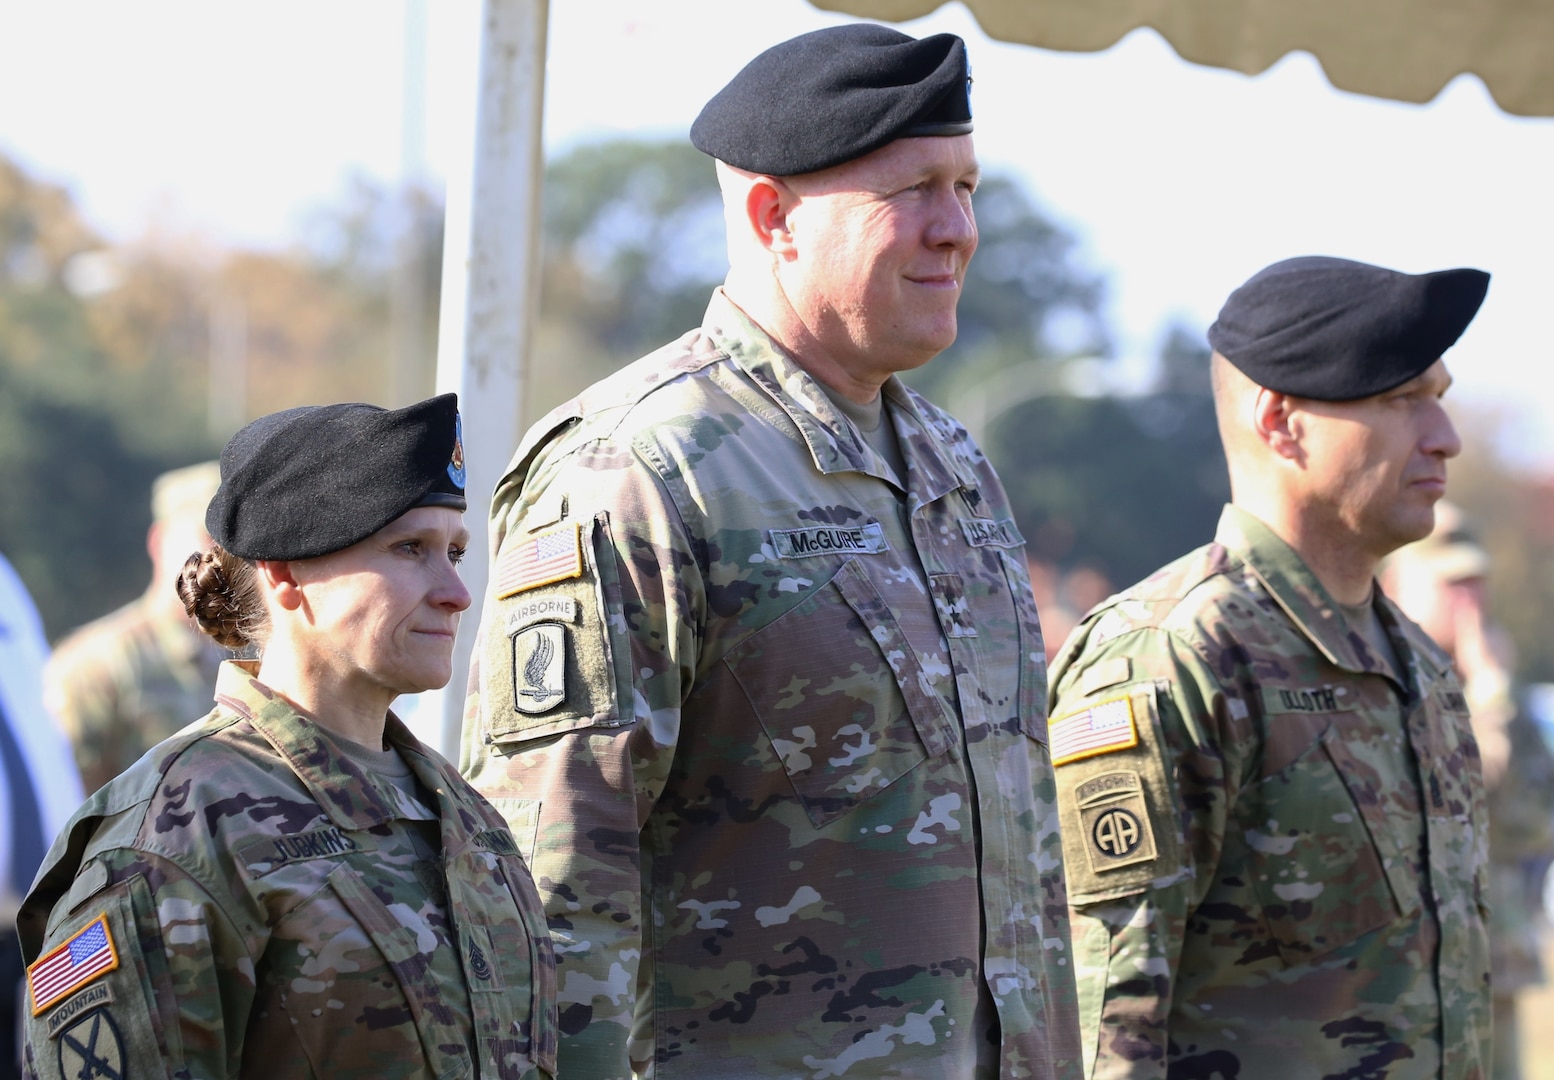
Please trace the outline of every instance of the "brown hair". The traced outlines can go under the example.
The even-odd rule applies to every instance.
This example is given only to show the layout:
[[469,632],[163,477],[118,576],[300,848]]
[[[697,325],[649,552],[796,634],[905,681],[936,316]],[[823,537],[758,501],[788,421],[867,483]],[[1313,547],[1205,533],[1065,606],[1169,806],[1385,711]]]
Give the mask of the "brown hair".
[[213,544],[207,552],[190,554],[175,585],[187,613],[203,631],[225,647],[235,650],[262,644],[268,633],[269,621],[258,586],[256,569],[253,563],[228,552],[218,544]]

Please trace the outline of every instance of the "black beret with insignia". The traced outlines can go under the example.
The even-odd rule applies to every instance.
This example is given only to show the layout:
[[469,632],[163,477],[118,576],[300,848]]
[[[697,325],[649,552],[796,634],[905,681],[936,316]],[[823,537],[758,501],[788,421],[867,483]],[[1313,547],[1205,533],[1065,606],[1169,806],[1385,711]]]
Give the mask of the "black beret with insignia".
[[1232,293],[1207,333],[1210,346],[1260,386],[1283,393],[1326,401],[1355,400],[1387,391],[1423,373],[1456,342],[1476,314],[1486,294],[1490,275],[1477,269],[1461,268],[1414,275],[1350,260],[1309,255],[1282,261],[1263,269]]
[[445,506],[465,511],[463,450],[456,394],[444,394],[395,411],[360,403],[293,408],[258,418],[233,436],[220,456],[221,483],[206,512],[206,527],[213,539],[233,555],[254,560],[299,560],[336,552],[368,537],[409,510],[421,506]]
[[963,40],[953,34],[938,34],[919,40],[883,26],[861,22],[809,32],[774,46],[756,57],[707,103],[691,128],[691,140],[698,149],[723,162],[750,172],[783,177],[810,172],[848,162],[903,137],[964,135],[972,131],[969,92],[970,75]]

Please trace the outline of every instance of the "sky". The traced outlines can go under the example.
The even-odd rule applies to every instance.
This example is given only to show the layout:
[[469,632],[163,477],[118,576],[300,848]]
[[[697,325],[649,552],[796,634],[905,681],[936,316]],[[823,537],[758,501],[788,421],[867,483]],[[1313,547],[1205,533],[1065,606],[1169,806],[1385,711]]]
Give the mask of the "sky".
[[[1059,53],[990,41],[958,4],[900,27],[913,35],[950,31],[966,37],[973,69],[977,149],[985,170],[1013,174],[1027,183],[1040,206],[1080,238],[1082,262],[1105,274],[1118,354],[1105,383],[1120,391],[1138,390],[1167,325],[1178,320],[1201,332],[1231,290],[1268,262],[1303,253],[1345,256],[1415,272],[1468,264],[1495,275],[1482,312],[1447,359],[1457,381],[1451,398],[1498,417],[1501,449],[1523,465],[1554,470],[1554,361],[1541,318],[1554,294],[1554,121],[1501,114],[1478,79],[1462,75],[1425,107],[1335,92],[1312,57],[1296,52],[1256,78],[1187,64],[1150,30],[1137,31],[1102,54]],[[128,239],[152,229],[183,231],[230,243],[282,246],[299,238],[310,211],[339,194],[354,171],[390,182],[408,170],[437,180],[463,152],[453,112],[470,93],[477,0],[433,0],[419,34],[426,56],[424,106],[403,108],[407,4],[375,0],[274,0],[261,6],[187,0],[0,0],[0,150],[73,193],[91,223],[112,239]],[[545,122],[547,153],[605,136],[683,137],[700,106],[758,51],[790,35],[847,20],[798,0],[766,0],[759,6],[718,0],[551,0]]]

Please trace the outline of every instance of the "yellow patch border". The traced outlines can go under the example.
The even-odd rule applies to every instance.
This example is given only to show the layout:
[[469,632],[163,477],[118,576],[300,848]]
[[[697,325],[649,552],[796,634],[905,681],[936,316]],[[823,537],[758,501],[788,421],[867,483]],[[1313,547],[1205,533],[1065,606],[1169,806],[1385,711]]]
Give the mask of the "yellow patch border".
[[[533,589],[582,576],[584,571],[581,536],[582,522],[573,521],[564,523],[556,527],[527,535],[523,542],[527,544],[536,544],[547,537],[560,534],[571,528],[573,533],[574,547],[572,568],[548,577],[531,581],[525,581],[519,586],[497,594],[496,599],[500,601]],[[493,579],[499,581],[501,574],[501,563],[499,559]]]
[[1088,748],[1051,761],[1054,768],[1074,762],[1137,747],[1140,741],[1137,717],[1133,705],[1133,695],[1126,694],[1090,703],[1050,721],[1048,727],[1048,743],[1050,748],[1054,741],[1053,729],[1067,721],[1101,707],[1121,701],[1127,704],[1129,741],[1122,743],[1110,743],[1104,746]]
[[[108,914],[105,909],[96,918],[85,924],[62,943],[30,964],[27,969],[27,988],[29,997],[34,1003],[31,1010],[33,1016],[37,1017],[54,1005],[120,967],[120,959],[108,919]],[[72,984],[45,1001],[37,1003],[33,978],[35,970],[62,952],[68,950],[69,945],[83,935],[98,922],[102,923],[111,958],[111,963],[95,972],[82,981]]]

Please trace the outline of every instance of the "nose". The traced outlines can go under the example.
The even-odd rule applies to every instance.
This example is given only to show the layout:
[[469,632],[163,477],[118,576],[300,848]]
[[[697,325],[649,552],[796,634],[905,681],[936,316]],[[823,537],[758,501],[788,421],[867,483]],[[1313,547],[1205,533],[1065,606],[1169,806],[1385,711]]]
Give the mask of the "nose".
[[1461,440],[1449,415],[1441,403],[1436,402],[1431,420],[1420,447],[1427,453],[1440,456],[1447,459],[1457,456],[1462,450]]
[[450,561],[445,564],[442,575],[433,598],[434,603],[453,612],[462,612],[471,606],[472,596],[459,574],[456,566]]
[[969,192],[957,187],[952,187],[936,201],[934,217],[929,229],[927,237],[930,247],[941,248],[974,250],[978,240],[978,233]]

